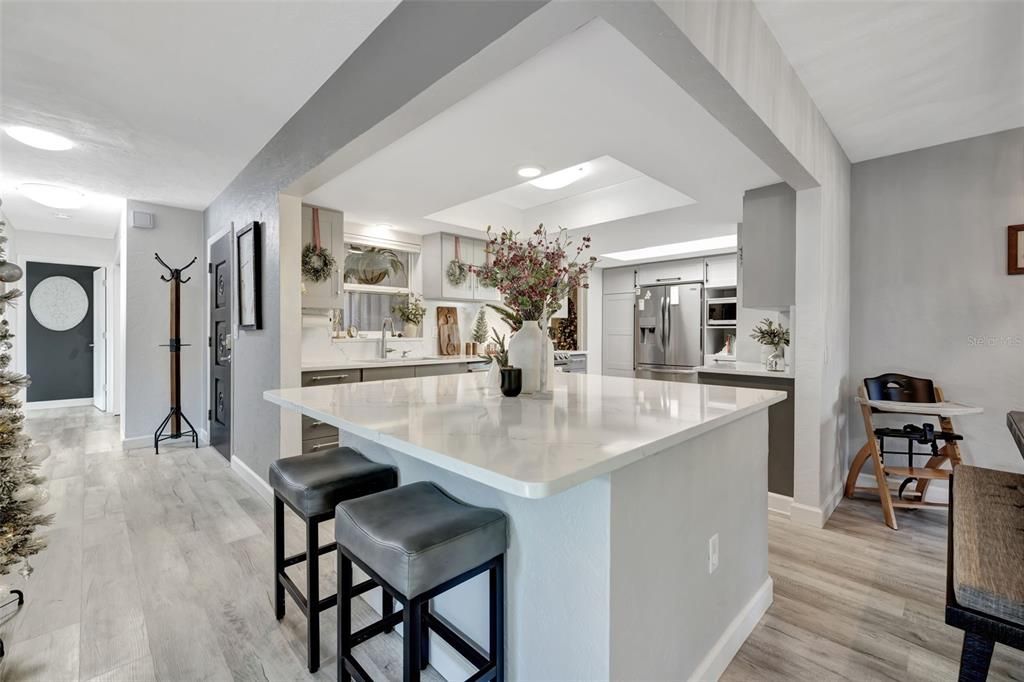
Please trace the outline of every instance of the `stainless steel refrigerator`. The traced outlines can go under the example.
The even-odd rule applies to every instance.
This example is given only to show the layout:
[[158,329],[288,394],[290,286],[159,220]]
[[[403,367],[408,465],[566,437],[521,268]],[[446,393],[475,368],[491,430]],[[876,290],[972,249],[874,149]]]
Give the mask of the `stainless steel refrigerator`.
[[679,381],[696,381],[695,368],[703,363],[703,340],[702,325],[703,285],[698,283],[640,287],[637,295],[634,332],[637,377]]

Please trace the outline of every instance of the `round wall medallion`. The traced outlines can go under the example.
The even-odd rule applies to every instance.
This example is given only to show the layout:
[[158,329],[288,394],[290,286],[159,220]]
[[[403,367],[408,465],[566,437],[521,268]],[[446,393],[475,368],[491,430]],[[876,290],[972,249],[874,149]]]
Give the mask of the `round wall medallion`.
[[56,331],[65,331],[73,328],[83,321],[89,309],[89,302],[86,290],[76,281],[66,276],[51,276],[38,283],[34,288],[29,300],[29,307],[35,319],[45,328]]

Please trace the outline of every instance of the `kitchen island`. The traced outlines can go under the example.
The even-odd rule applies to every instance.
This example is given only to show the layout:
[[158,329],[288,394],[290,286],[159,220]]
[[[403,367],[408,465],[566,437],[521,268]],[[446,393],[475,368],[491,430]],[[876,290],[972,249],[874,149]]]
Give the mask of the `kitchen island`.
[[[510,516],[511,539],[507,562],[507,654],[509,679],[674,679],[717,677],[771,602],[772,589],[767,570],[767,498],[768,406],[784,398],[780,392],[576,374],[558,374],[551,394],[507,399],[480,374],[460,374],[377,382],[267,391],[267,400],[339,427],[343,442],[375,460],[397,464],[403,483],[429,479],[470,504],[500,508]],[[478,642],[487,641],[486,578],[482,576],[435,600],[434,611]],[[450,680],[464,678],[471,671],[441,642],[432,642],[431,664]]]

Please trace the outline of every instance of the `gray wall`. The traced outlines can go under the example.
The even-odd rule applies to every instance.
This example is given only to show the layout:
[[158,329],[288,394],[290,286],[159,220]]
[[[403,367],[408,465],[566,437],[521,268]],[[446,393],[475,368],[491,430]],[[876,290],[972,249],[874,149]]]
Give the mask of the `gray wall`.
[[159,278],[167,272],[154,258],[155,251],[172,267],[182,267],[195,256],[200,258],[185,274],[193,279],[181,286],[181,340],[190,345],[181,351],[182,405],[185,415],[197,429],[207,429],[203,402],[202,366],[205,360],[206,339],[204,335],[206,270],[202,262],[204,250],[202,212],[130,200],[126,203],[129,216],[134,209],[154,213],[156,217],[156,229],[125,228],[121,293],[124,298],[124,403],[122,411],[122,429],[125,440],[142,439],[139,444],[145,444],[170,409],[169,350],[160,344],[168,344],[170,285]]
[[[1024,128],[1022,128],[854,164],[852,178],[852,309],[850,374],[854,383],[887,370],[934,378],[949,399],[982,406],[986,413],[954,420],[965,437],[964,451],[968,463],[1024,472],[1024,465],[1004,425],[1006,410],[1024,408],[1024,276],[1007,276],[1007,225],[1024,223]],[[858,409],[849,400],[850,437],[848,459],[865,440]]]
[[56,331],[45,328],[36,320],[29,309],[26,318],[26,335],[25,339],[27,372],[33,381],[27,389],[27,400],[31,402],[89,398],[93,397],[93,355],[90,346],[93,342],[93,317],[94,313],[93,274],[96,267],[34,262],[29,261],[25,270],[25,305],[29,300],[36,286],[44,279],[54,276],[68,277],[82,286],[88,298],[88,312],[79,324],[65,331]]
[[281,325],[299,324],[298,311],[282,310],[281,301],[300,289],[300,279],[281,281],[282,234],[279,209],[279,193],[342,148],[500,36],[543,4],[534,2],[447,2],[443,0],[427,0],[420,2],[403,2],[328,80],[257,155],[205,212],[205,230],[208,237],[233,224],[238,228],[253,220],[263,221],[263,331],[241,331],[233,349],[233,454],[258,475],[266,479],[270,463],[280,456],[280,409],[262,399],[263,391],[281,386]]

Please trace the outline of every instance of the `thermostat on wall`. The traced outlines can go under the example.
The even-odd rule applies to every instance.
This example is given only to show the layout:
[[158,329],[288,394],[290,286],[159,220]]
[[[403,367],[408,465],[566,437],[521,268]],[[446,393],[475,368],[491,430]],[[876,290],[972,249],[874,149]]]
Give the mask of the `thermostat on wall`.
[[132,227],[146,229],[151,229],[155,228],[155,215],[152,213],[141,211],[133,210],[131,223]]

